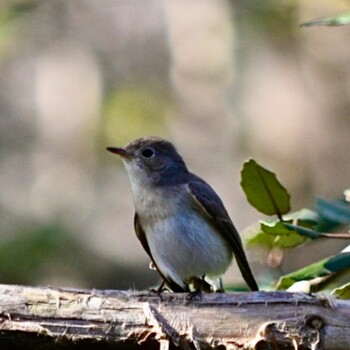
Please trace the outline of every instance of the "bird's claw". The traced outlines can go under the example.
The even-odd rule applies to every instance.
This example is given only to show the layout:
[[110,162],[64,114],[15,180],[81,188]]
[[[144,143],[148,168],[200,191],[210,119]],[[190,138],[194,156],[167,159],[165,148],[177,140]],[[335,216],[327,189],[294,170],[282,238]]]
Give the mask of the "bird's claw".
[[186,296],[186,300],[189,301],[201,301],[202,299],[202,291],[199,289],[194,290],[196,291],[191,292]]

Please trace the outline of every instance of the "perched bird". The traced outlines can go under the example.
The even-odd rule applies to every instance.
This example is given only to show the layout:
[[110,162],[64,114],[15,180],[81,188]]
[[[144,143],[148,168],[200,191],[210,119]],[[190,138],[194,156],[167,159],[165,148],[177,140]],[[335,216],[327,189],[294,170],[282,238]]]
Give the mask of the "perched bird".
[[143,137],[128,144],[123,148],[108,147],[107,150],[118,155],[122,159],[128,175],[132,191],[135,210],[134,225],[137,237],[163,279],[162,289],[164,282],[175,292],[190,292],[190,285],[196,289],[193,293],[201,294],[201,290],[209,290],[211,285],[210,281],[217,281],[230,265],[234,254],[244,279],[251,290],[259,290],[250,268],[243,248],[241,239],[228,214],[220,198],[206,182],[188,170],[186,164],[171,142],[157,137]]

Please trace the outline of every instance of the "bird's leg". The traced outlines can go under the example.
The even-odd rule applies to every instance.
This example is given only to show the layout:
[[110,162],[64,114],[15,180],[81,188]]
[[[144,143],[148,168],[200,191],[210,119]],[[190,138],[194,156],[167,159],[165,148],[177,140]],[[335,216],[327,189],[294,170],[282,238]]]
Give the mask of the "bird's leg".
[[202,291],[209,292],[211,291],[211,287],[210,284],[205,281],[205,275],[204,275],[200,278],[195,278],[193,281],[193,285],[195,289],[195,290],[189,293],[186,298],[187,300],[192,301],[196,300],[201,301],[202,299]]
[[169,289],[165,287],[164,286],[166,282],[165,283],[164,279],[158,288],[151,288],[150,287],[149,292],[154,293],[160,298],[160,301],[163,301],[162,295],[161,293],[165,291],[169,291]]
[[167,288],[164,288],[165,282],[164,280],[163,280],[159,287],[156,289],[157,293],[161,293]]
[[166,287],[164,287],[165,283],[164,279],[158,288],[152,288],[148,289],[150,292],[160,294],[166,291],[168,291],[170,290]]
[[222,278],[220,278],[219,281],[220,288],[216,290],[216,293],[225,293],[225,291],[223,285]]
[[189,301],[196,301],[194,300],[201,301],[202,299],[202,292],[200,287],[198,288],[197,288],[193,291],[188,294],[186,298]]
[[199,279],[200,283],[201,289],[203,292],[209,293],[213,292],[213,287],[210,283],[205,280],[205,276],[204,274],[200,280]]

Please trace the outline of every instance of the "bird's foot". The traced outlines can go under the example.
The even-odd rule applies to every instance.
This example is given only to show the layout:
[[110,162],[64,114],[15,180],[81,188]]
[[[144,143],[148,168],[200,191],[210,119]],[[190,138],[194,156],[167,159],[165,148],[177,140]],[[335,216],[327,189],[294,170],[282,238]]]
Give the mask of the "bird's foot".
[[218,289],[214,292],[217,293],[225,293],[225,292],[224,288],[219,288],[221,289]]
[[153,294],[156,294],[159,298],[161,302],[163,301],[162,292],[163,291],[158,289],[160,288],[155,289],[157,288],[152,288],[148,289],[149,292]]
[[165,286],[165,283],[164,280],[158,288],[151,288],[150,287],[149,292],[154,293],[159,297],[161,301],[163,301],[162,294],[164,292],[170,292],[170,291],[167,287],[163,287]]
[[201,289],[196,289],[195,291],[191,292],[186,296],[186,300],[189,301],[201,301],[202,299],[202,293]]
[[222,278],[220,278],[219,281],[219,287],[216,291],[216,293],[225,293],[225,291],[223,285]]

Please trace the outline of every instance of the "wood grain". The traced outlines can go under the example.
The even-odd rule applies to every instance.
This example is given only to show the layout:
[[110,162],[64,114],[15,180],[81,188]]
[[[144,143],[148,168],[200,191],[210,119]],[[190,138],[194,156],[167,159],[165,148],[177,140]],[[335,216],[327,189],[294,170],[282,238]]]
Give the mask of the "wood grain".
[[185,294],[163,293],[161,297],[151,292],[86,290],[5,285],[0,285],[0,349],[124,349],[170,349],[178,347],[184,349],[316,349],[350,349],[350,302],[335,300],[326,295],[308,295],[300,293],[274,292],[252,292],[248,293],[208,294],[204,295],[201,301],[188,301]]

